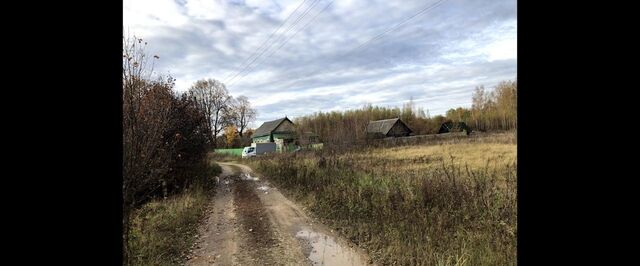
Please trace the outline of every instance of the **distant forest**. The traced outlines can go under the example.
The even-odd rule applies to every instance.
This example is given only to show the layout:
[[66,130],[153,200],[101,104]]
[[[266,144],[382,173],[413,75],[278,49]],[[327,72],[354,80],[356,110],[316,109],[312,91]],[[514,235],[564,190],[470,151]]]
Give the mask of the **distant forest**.
[[400,117],[413,131],[415,135],[432,134],[437,133],[442,123],[449,121],[456,122],[465,122],[473,131],[494,131],[513,130],[517,128],[517,81],[502,81],[491,91],[485,90],[484,86],[476,87],[472,97],[472,107],[451,109],[447,111],[445,116],[437,115],[432,117],[427,114],[422,107],[417,108],[412,101],[404,104],[402,108],[397,107],[391,108],[368,105],[355,110],[324,112],[318,112],[310,115],[297,118],[293,121],[298,127],[299,133],[311,131],[321,136],[322,141],[330,143],[352,142],[366,139],[365,131],[368,121]]

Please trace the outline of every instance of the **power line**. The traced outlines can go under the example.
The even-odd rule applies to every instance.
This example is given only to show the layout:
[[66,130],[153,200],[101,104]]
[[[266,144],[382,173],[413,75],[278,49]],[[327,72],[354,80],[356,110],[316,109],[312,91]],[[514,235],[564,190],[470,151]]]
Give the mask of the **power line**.
[[[230,82],[237,77],[240,73],[244,72],[247,68],[273,46],[274,43],[278,42],[276,39],[276,41],[269,43],[270,44],[255,57],[239,71],[229,79],[228,78],[227,82]],[[290,30],[298,24],[300,20],[304,18],[308,13],[320,0],[315,0],[301,15],[297,17],[295,21],[290,25],[287,28],[282,34],[282,36],[286,35]]]
[[408,18],[399,23],[394,26],[389,28],[381,33],[361,44],[355,48],[347,52],[344,56],[348,55],[357,50],[362,49],[370,44],[374,41],[380,39],[385,35],[390,32],[396,30],[408,22],[420,15],[425,13],[430,10],[438,6],[447,0],[438,0],[438,1],[431,5],[427,6]]
[[[445,0],[439,0],[434,3],[430,5],[426,6],[416,13],[407,18],[395,25],[385,30],[381,33],[366,41],[362,43],[353,49],[352,49],[340,56],[342,59],[352,54],[356,51],[365,49],[365,48],[376,40],[382,39],[385,35],[391,32],[396,30],[418,16],[424,14],[429,11],[442,4]],[[305,75],[306,77],[317,73],[321,70]],[[367,66],[375,63],[375,61],[366,64],[361,66]],[[334,65],[334,63],[330,65]]]
[[320,0],[316,0],[307,10],[306,9],[304,13],[302,16],[298,17],[298,19],[291,24],[288,28],[283,34],[283,36],[290,31],[301,21],[304,16],[306,16],[313,7],[320,2]]
[[[283,21],[276,29],[276,30],[272,32],[268,38],[260,45],[258,49],[256,49],[252,55],[246,59],[245,59],[241,65],[241,67],[245,65],[248,61],[260,51],[275,34],[275,33],[279,31],[280,29],[293,15],[307,0],[303,0]],[[228,79],[231,75],[231,74],[224,78],[224,80]]]
[[[291,39],[297,34],[313,22],[314,22],[317,17],[334,3],[334,0],[333,0],[328,4],[320,11],[310,20],[304,25],[297,30],[297,31],[282,42],[280,46],[274,50],[254,66],[254,68],[250,68],[246,73],[242,74],[242,75],[238,81],[240,80],[251,72],[257,66],[263,62],[268,58],[281,49]],[[230,88],[231,86],[237,82],[234,82],[229,85]]]
[[[315,0],[315,2],[313,3],[290,25],[288,27],[282,34],[282,36],[284,36],[294,27],[298,24],[301,19],[305,17],[308,13],[319,1],[320,0]],[[273,46],[273,44],[277,43],[278,41],[277,40],[271,43],[270,43],[266,49],[262,50],[262,52],[250,62],[241,70],[235,74],[232,78],[227,81],[230,82],[239,75],[244,72],[260,57]]]

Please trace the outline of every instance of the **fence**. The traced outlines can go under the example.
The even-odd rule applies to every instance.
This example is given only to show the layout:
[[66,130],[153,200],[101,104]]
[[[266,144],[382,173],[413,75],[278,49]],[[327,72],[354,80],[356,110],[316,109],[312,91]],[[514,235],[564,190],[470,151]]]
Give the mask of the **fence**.
[[217,153],[223,154],[227,154],[240,157],[242,154],[242,152],[243,148],[237,148],[233,149],[215,149],[214,152]]

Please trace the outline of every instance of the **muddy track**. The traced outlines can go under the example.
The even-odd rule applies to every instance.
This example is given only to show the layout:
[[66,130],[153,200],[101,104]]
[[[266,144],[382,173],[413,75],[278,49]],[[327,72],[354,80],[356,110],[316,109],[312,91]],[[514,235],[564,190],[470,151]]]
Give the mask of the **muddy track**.
[[326,227],[309,218],[302,209],[285,197],[263,177],[256,176],[249,167],[240,164],[228,163],[220,163],[223,169],[218,186],[200,230],[199,239],[187,265],[367,265],[370,261],[363,251],[354,247],[351,243],[339,237]]
[[246,251],[245,253],[249,257],[243,257],[244,261],[239,262],[244,265],[253,264],[257,262],[261,265],[275,265],[277,260],[283,252],[279,248],[280,242],[271,226],[265,209],[260,200],[248,182],[238,182],[234,189],[234,206],[239,219],[241,232],[243,240],[239,249]]

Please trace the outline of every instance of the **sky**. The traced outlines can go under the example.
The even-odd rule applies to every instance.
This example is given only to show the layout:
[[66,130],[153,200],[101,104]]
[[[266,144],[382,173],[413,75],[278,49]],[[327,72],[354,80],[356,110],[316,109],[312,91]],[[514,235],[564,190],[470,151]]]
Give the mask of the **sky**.
[[125,35],[134,35],[147,41],[146,53],[160,56],[154,63],[154,70],[160,74],[169,74],[176,78],[176,91],[186,91],[196,80],[212,78],[224,82],[232,97],[247,96],[259,115],[252,127],[258,127],[262,122],[285,117],[293,118],[317,112],[338,111],[360,108],[366,104],[389,107],[398,107],[412,99],[415,105],[429,111],[430,115],[444,114],[449,108],[470,107],[472,94],[477,85],[490,89],[500,81],[517,79],[517,0],[404,0],[400,1],[378,0],[180,0],[123,0],[123,29]]

